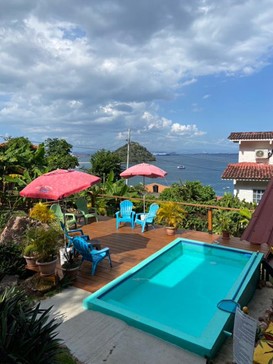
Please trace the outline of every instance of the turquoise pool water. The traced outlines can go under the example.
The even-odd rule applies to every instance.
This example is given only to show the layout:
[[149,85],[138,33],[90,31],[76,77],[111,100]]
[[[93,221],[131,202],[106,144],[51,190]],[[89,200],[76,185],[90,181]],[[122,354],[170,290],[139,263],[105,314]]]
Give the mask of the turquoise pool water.
[[245,305],[254,293],[259,275],[259,267],[262,257],[260,253],[250,253],[246,251],[225,248],[215,245],[207,244],[185,239],[176,239],[176,240],[123,275],[89,297],[84,302],[85,306],[120,318],[137,327],[205,357],[213,357],[218,350],[225,337],[224,331],[230,329],[232,315],[219,309],[216,304],[223,299],[233,299]]

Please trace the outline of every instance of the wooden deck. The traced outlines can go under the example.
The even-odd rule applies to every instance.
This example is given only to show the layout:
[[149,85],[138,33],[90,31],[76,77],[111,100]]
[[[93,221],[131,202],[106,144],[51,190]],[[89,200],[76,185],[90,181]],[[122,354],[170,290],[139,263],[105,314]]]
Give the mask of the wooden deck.
[[93,239],[99,239],[103,247],[109,247],[113,264],[113,268],[111,269],[106,259],[98,265],[95,277],[91,275],[91,262],[84,262],[74,284],[77,287],[90,292],[94,292],[106,284],[122,274],[134,266],[172,241],[176,238],[181,237],[213,244],[217,241],[218,244],[240,249],[252,251],[260,251],[266,255],[269,249],[267,245],[256,245],[241,241],[237,238],[233,238],[225,241],[217,235],[194,231],[178,231],[174,237],[166,235],[164,228],[158,227],[155,229],[150,228],[145,233],[141,233],[141,227],[137,226],[133,230],[128,224],[124,225],[121,224],[120,228],[116,231],[115,223],[115,219],[109,219],[82,226],[83,231]]

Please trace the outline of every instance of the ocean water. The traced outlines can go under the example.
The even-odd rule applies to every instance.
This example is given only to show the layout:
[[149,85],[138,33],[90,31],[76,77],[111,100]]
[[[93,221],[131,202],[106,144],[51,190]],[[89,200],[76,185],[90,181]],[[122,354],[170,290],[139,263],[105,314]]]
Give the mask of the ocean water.
[[[222,196],[226,192],[233,192],[233,182],[231,181],[222,180],[221,176],[229,163],[236,163],[238,160],[238,154],[207,154],[189,154],[156,156],[156,161],[151,163],[159,167],[167,172],[167,176],[163,178],[153,179],[145,178],[145,184],[155,183],[155,181],[161,184],[170,186],[172,184],[176,182],[199,181],[204,185],[210,185],[214,190],[218,196]],[[86,156],[79,156],[80,167],[90,168],[89,158]],[[134,177],[128,180],[130,185],[135,185],[143,181],[143,177]],[[177,169],[178,165],[183,165],[185,169]]]

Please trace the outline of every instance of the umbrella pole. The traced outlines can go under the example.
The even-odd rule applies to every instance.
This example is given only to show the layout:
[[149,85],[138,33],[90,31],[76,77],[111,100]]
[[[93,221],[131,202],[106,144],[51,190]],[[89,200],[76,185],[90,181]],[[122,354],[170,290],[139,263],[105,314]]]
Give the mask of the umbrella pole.
[[143,186],[144,190],[143,195],[143,211],[145,215],[145,176],[143,176]]
[[[63,214],[64,226],[66,230],[66,201],[64,198],[64,205]],[[64,246],[66,249],[66,238],[65,229],[64,232]]]

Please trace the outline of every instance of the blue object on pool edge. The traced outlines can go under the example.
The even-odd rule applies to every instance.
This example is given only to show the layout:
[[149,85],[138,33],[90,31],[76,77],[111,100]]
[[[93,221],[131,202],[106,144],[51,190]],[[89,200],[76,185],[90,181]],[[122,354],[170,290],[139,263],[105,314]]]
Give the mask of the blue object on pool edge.
[[[125,321],[129,324],[152,334],[206,358],[213,358],[220,348],[226,338],[225,332],[232,330],[234,314],[217,309],[217,303],[223,299],[228,299],[236,294],[236,300],[242,305],[246,305],[253,295],[255,291],[259,277],[259,266],[264,254],[258,253],[256,258],[252,252],[203,243],[186,239],[177,239],[165,247],[140,263],[84,300],[84,306],[89,309],[97,310]],[[215,264],[210,264],[212,260]]]
[[239,303],[234,301],[235,300],[227,299],[225,300],[221,300],[217,305],[218,308],[224,311],[231,313],[235,313],[238,306],[240,309],[240,305]]

